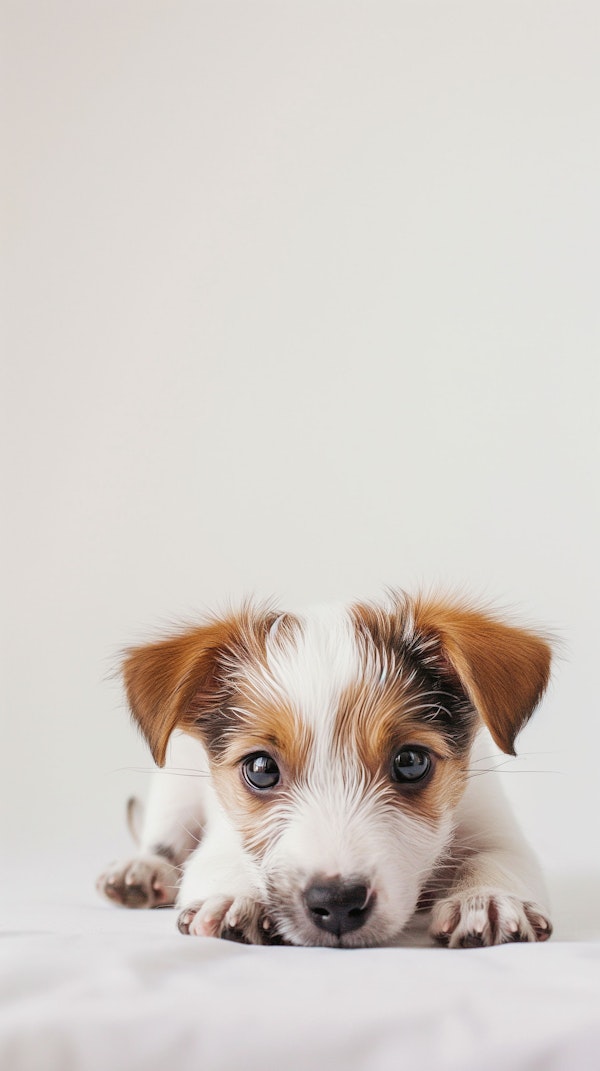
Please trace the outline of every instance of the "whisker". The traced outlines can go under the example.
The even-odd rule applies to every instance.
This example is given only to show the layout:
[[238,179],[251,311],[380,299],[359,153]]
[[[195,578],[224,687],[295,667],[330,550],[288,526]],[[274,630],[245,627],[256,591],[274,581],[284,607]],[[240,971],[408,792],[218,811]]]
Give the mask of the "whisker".
[[[210,771],[181,768],[174,769],[167,767],[161,768],[161,775],[192,777],[210,777]],[[144,767],[132,767],[124,767],[114,768],[109,772],[114,773],[123,773],[121,772],[152,774],[156,772],[156,767],[152,766]]]
[[[561,754],[561,752],[555,750],[553,751],[539,751],[521,752],[517,755],[508,757],[508,761],[518,761],[528,757],[540,757],[546,755],[554,755]],[[497,751],[495,753],[483,756],[471,757],[471,761],[474,763],[485,761],[489,761],[494,759],[501,758]]]
[[466,779],[469,780],[490,773],[496,773],[504,775],[522,775],[535,774],[558,775],[566,776],[566,771],[553,769],[549,770],[517,770],[494,768],[478,771],[471,771],[466,775]]
[[184,830],[193,841],[198,845],[200,844],[202,839],[202,835],[198,836],[194,833],[182,822],[180,822],[180,828]]

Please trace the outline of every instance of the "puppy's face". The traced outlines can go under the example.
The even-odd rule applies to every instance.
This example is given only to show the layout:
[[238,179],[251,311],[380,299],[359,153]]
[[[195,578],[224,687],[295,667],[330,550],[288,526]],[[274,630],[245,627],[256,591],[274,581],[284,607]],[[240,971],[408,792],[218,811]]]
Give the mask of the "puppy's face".
[[[546,644],[520,631],[519,654],[506,652],[507,635],[517,632],[484,618],[454,623],[453,636],[446,636],[449,620],[432,629],[426,604],[399,599],[384,607],[325,608],[302,616],[254,614],[213,624],[211,638],[203,630],[164,642],[188,646],[170,652],[178,662],[178,713],[173,724],[200,734],[209,754],[216,790],[247,851],[260,866],[268,892],[268,905],[281,938],[298,945],[360,946],[386,943],[399,934],[415,910],[419,896],[440,865],[452,835],[455,809],[464,789],[471,741],[483,715],[504,750],[510,750],[524,705],[532,709],[547,677]],[[142,722],[140,689],[149,685],[140,661],[153,651],[152,672],[164,680],[168,670],[160,644],[133,652],[125,668],[131,704],[160,760],[167,736],[166,702],[154,697],[153,732]],[[529,698],[513,696],[511,720],[502,711],[506,681],[512,689],[525,674]],[[481,690],[494,693],[494,715],[486,716]],[[475,647],[484,647],[485,655],[464,652],[475,627]],[[495,633],[486,640],[481,634],[483,620]],[[498,629],[504,640],[504,656],[498,656]],[[155,730],[162,711],[161,739]]]
[[400,931],[414,911],[420,891],[452,834],[452,812],[463,790],[474,713],[470,706],[445,690],[442,682],[391,635],[355,612],[329,610],[299,618],[277,619],[266,635],[261,656],[239,661],[230,678],[232,689],[227,720],[216,714],[209,732],[214,781],[221,800],[242,836],[246,849],[259,861],[269,892],[269,905],[281,936],[292,943],[354,946],[387,941]]

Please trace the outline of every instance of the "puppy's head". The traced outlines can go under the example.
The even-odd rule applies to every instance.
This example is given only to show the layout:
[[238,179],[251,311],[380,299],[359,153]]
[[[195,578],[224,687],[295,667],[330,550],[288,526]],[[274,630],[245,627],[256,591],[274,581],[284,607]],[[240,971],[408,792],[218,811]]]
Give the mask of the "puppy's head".
[[265,877],[270,909],[282,937],[291,943],[353,946],[386,943],[402,931],[452,837],[455,810],[466,784],[470,746],[482,721],[502,750],[514,755],[514,740],[540,699],[549,675],[550,649],[543,639],[466,606],[397,594],[383,604],[318,609],[299,616],[251,608],[158,643],[130,651],[123,668],[130,705],[159,765],[163,765],[168,738],[175,727],[199,736],[208,751],[214,783],[222,803]]

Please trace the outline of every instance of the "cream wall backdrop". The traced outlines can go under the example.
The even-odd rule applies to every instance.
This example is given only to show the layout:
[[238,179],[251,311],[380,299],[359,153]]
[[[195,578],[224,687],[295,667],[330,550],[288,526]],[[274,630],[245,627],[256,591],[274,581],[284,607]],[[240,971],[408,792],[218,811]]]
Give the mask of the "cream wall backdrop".
[[4,674],[1,784],[6,844],[83,853],[92,875],[109,845],[124,845],[122,803],[131,790],[144,792],[151,759],[131,728],[112,669],[120,646],[245,594],[278,595],[283,606],[377,594],[386,582],[409,588],[431,583],[485,597],[557,632],[564,648],[547,701],[521,739],[521,756],[499,772],[548,866],[573,870],[597,862],[598,756],[598,469],[600,17],[596,2],[249,2],[3,2],[5,347]]

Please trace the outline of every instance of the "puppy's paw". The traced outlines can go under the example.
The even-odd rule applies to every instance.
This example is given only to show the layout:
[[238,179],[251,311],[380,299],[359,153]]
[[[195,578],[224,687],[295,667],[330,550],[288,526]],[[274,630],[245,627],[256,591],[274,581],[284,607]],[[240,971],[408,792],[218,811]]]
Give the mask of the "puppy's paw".
[[180,912],[178,919],[178,927],[181,933],[190,935],[216,937],[248,944],[267,944],[278,943],[272,923],[262,904],[251,897],[245,896],[236,897],[215,895],[201,901],[195,901]]
[[439,902],[433,907],[430,934],[437,943],[452,948],[468,948],[495,945],[504,943],[545,941],[552,935],[551,923],[542,910],[534,903],[493,889],[464,891]]
[[171,906],[175,903],[181,871],[162,856],[154,855],[144,855],[126,862],[113,864],[97,879],[96,886],[97,890],[111,901],[130,908],[153,908]]

